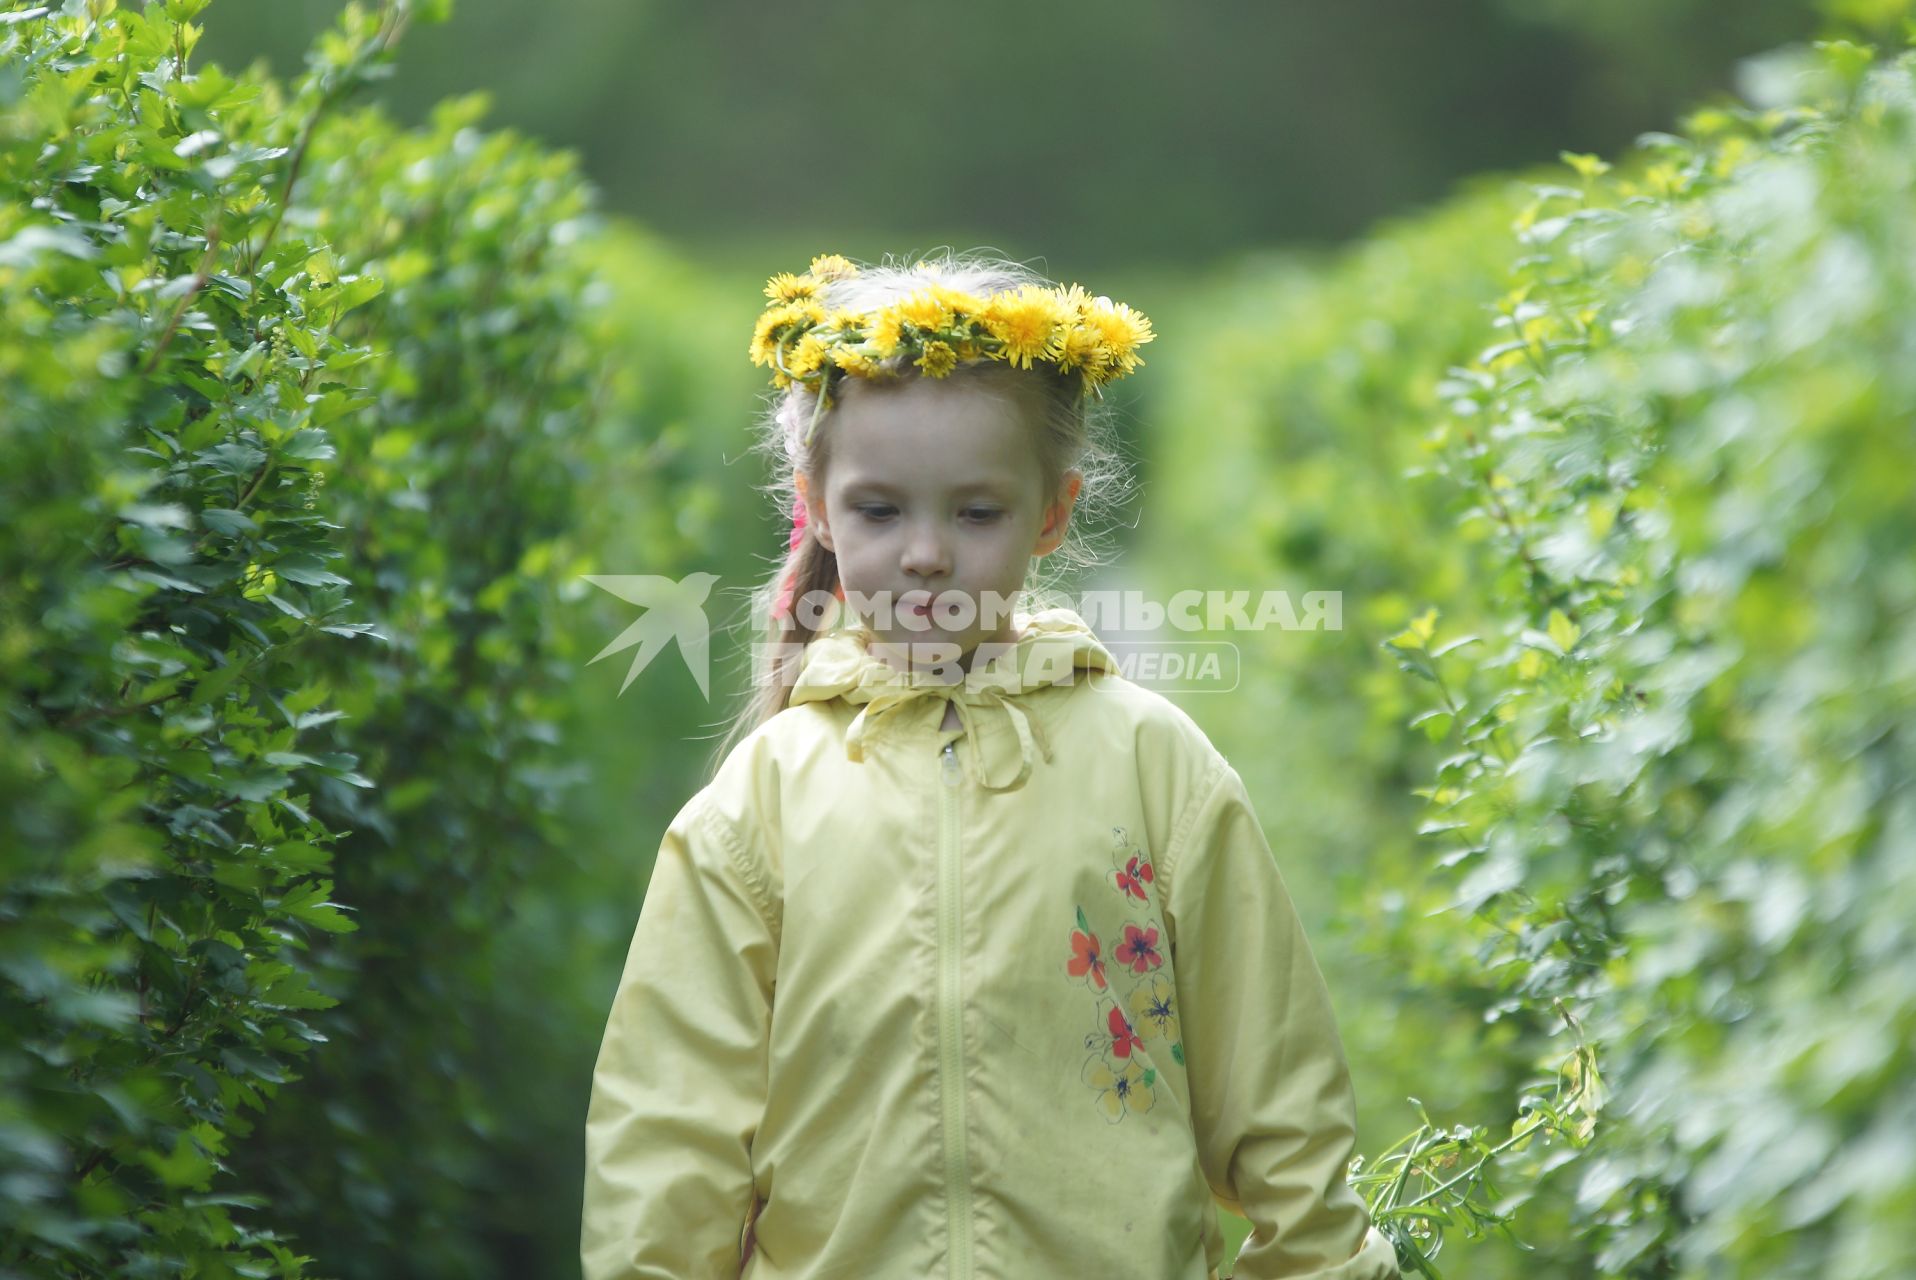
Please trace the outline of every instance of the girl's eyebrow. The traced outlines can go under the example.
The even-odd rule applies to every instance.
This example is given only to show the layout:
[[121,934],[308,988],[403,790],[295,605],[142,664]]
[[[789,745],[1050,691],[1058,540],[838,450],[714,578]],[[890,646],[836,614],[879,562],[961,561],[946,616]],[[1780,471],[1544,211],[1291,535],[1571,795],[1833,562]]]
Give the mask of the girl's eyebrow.
[[[996,496],[1010,491],[1013,487],[1008,481],[987,478],[970,480],[949,486],[946,491],[951,494],[986,493]],[[862,494],[896,496],[905,491],[895,487],[881,480],[860,478],[847,482],[844,491],[847,496]]]

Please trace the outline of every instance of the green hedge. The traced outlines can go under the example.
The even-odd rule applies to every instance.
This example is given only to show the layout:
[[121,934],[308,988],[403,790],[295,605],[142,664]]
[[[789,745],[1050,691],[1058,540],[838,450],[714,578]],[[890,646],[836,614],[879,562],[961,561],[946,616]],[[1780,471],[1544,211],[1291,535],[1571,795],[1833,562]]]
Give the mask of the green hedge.
[[[1361,1186],[1411,1268],[1449,1275],[1905,1276],[1916,1264],[1906,1223],[1916,1202],[1916,1126],[1908,1090],[1916,1017],[1910,724],[1916,723],[1911,414],[1916,407],[1916,205],[1911,199],[1916,54],[1879,67],[1867,46],[1830,40],[1751,61],[1742,78],[1752,98],[1695,109],[1679,134],[1648,134],[1617,166],[1575,155],[1516,212],[1495,194],[1467,196],[1327,264],[1249,272],[1192,300],[1190,353],[1168,375],[1162,455],[1177,522],[1231,586],[1344,589],[1346,635],[1248,636],[1246,697],[1216,710],[1223,744],[1255,758],[1276,847],[1319,912],[1341,918],[1326,950],[1356,980],[1339,995],[1363,1090],[1400,1084],[1392,1098],[1366,1097]],[[1437,1118],[1386,1150],[1378,1117],[1410,1093]],[[1232,528],[1205,530],[1217,509],[1241,513]],[[1422,812],[1405,815],[1398,788],[1415,789]],[[1432,1258],[1447,1233],[1466,1255]],[[1393,662],[1417,680],[1389,685]]]
[[[1147,466],[1156,500],[1147,500],[1139,584],[1161,600],[1179,589],[1341,591],[1342,630],[1234,632],[1207,637],[1237,645],[1240,685],[1227,695],[1192,694],[1182,700],[1245,773],[1301,913],[1313,923],[1313,947],[1327,972],[1358,1087],[1360,1149],[1373,1149],[1402,1128],[1407,1093],[1470,1115],[1495,1107],[1517,1068],[1500,1059],[1504,1028],[1483,1036],[1482,1001],[1432,991],[1439,972],[1366,954],[1356,943],[1375,928],[1360,916],[1370,884],[1413,886],[1425,861],[1414,836],[1417,800],[1408,793],[1433,760],[1429,742],[1402,733],[1415,693],[1378,653],[1422,592],[1458,590],[1465,567],[1443,532],[1443,497],[1434,484],[1406,482],[1405,473],[1426,456],[1413,427],[1430,414],[1444,369],[1475,351],[1486,298],[1495,296],[1509,272],[1508,226],[1524,205],[1520,184],[1502,176],[1471,180],[1445,205],[1386,224],[1357,246],[1329,255],[1279,254],[1232,264],[1154,311],[1161,330],[1180,337],[1155,358]],[[1240,1240],[1250,1225],[1227,1214],[1226,1237]]]
[[[632,230],[601,226],[571,157],[480,127],[485,98],[451,100],[410,131],[347,99],[391,70],[395,40],[444,5],[349,6],[292,84],[190,64],[203,0],[0,9],[0,985],[0,1272],[24,1275],[476,1276],[562,1273],[573,1264],[585,1084],[652,848],[703,763],[634,721],[718,722],[668,662],[619,702],[621,672],[586,662],[631,610],[580,583],[582,573],[751,573],[782,548],[742,472],[754,380],[737,350],[753,291],[710,280]],[[1159,368],[1153,514],[1229,588],[1343,589],[1345,632],[1244,636],[1245,697],[1192,706],[1248,770],[1307,913],[1347,924],[1321,940],[1361,1080],[1365,1191],[1408,1257],[1434,1246],[1408,1207],[1440,1208],[1471,1275],[1901,1276],[1916,1266],[1902,1223],[1916,1203],[1911,1077],[1911,631],[1912,67],[1841,43],[1751,66],[1756,103],[1704,108],[1609,170],[1589,156],[1529,192],[1495,180],[1324,263],[1268,260],[1153,309],[1186,338]],[[1467,1238],[1506,1212],[1535,1253]],[[1390,1151],[1411,1093],[1441,1119]]]
[[[1916,853],[1909,844],[1916,723],[1916,510],[1909,501],[1916,399],[1916,192],[1916,52],[1877,67],[1869,46],[1829,40],[1753,62],[1745,81],[1755,100],[1692,113],[1682,136],[1648,135],[1630,175],[1575,156],[1580,182],[1543,193],[1522,220],[1518,285],[1501,300],[1498,341],[1453,374],[1432,443],[1476,552],[1467,590],[1433,603],[1390,648],[1435,694],[1431,706],[1452,750],[1426,789],[1458,908],[1489,924],[1474,960],[1449,953],[1450,982],[1496,992],[1525,1022],[1544,1080],[1512,1112],[1570,1133],[1572,1146],[1520,1152],[1526,1184],[1501,1206],[1548,1197],[1571,1227],[1533,1262],[1609,1275],[1901,1276],[1916,1268],[1911,1045],[1916,1042]],[[1441,625],[1453,602],[1493,621],[1473,638]],[[1485,1146],[1479,1133],[1458,1152],[1473,1163]]]
[[198,0],[178,0],[137,13],[83,2],[0,13],[0,440],[0,562],[1,823],[0,987],[0,1264],[16,1275],[301,1274],[299,1262],[256,1214],[256,1190],[214,1185],[222,1161],[321,1039],[314,1016],[332,1005],[299,955],[311,938],[356,928],[331,898],[336,824],[318,811],[324,790],[366,785],[356,754],[327,728],[338,711],[310,666],[328,648],[379,643],[346,578],[320,483],[336,452],[329,426],[361,405],[357,370],[371,353],[338,334],[337,323],[378,294],[377,281],[325,265],[325,250],[286,222],[280,198],[301,162],[293,129],[382,71],[408,6],[348,15],[289,99],[214,70],[187,73]]
[[717,413],[750,397],[735,334],[749,331],[750,304],[711,306],[712,286],[641,234],[600,223],[571,156],[478,128],[484,97],[451,100],[411,131],[347,100],[388,73],[405,27],[444,5],[347,6],[294,84],[190,63],[204,0],[125,8],[74,0],[56,11],[16,4],[0,13],[0,567],[0,1273],[26,1275],[482,1276],[561,1273],[575,1262],[583,1112],[591,1063],[656,838],[630,824],[691,787],[701,763],[633,731],[645,705],[678,724],[698,718],[690,679],[614,704],[620,673],[586,661],[630,620],[628,607],[579,580],[593,571],[666,573],[748,562],[755,533],[722,525],[712,432],[746,429]]
[[[381,301],[361,312],[366,340],[380,344],[366,412],[338,425],[337,518],[353,539],[347,556],[392,643],[367,657],[338,649],[314,670],[334,688],[341,735],[366,744],[363,766],[379,790],[332,793],[342,827],[337,894],[357,909],[363,929],[315,956],[325,987],[343,1000],[327,1029],[347,1051],[319,1056],[242,1155],[283,1222],[325,1247],[325,1262],[356,1279],[548,1275],[576,1266],[584,1104],[618,959],[628,944],[646,862],[629,838],[635,816],[671,814],[620,784],[643,768],[660,791],[692,789],[687,763],[619,744],[641,706],[696,691],[670,654],[624,704],[610,704],[623,672],[587,660],[631,621],[630,607],[583,584],[586,572],[682,572],[724,549],[711,485],[688,455],[696,438],[676,416],[688,399],[725,403],[700,375],[716,353],[646,322],[711,309],[691,273],[676,272],[639,238],[597,225],[572,160],[505,133],[479,134],[483,96],[444,102],[426,128],[402,134],[372,111],[336,123],[314,152],[320,166],[356,177],[314,198],[316,227],[339,251],[389,282]],[[596,829],[586,820],[596,803],[621,825]],[[724,345],[735,358],[741,316]],[[688,705],[666,722],[696,721]]]

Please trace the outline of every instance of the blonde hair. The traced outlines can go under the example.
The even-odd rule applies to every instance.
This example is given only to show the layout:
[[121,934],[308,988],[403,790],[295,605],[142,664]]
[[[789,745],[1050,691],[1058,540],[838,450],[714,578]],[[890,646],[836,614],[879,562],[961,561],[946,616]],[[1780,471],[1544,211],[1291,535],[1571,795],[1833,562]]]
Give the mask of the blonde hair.
[[[1028,576],[1018,602],[1030,612],[1046,606],[1068,574],[1100,564],[1103,525],[1131,494],[1130,470],[1118,447],[1115,416],[1101,395],[1087,394],[1082,376],[1042,364],[1024,371],[997,360],[960,363],[945,380],[977,379],[1005,392],[1031,413],[1046,503],[1062,497],[1065,478],[1073,469],[1083,476],[1062,546],[1039,562],[1045,568]],[[804,609],[775,616],[773,606],[790,574],[793,605],[813,592],[832,593],[840,587],[836,558],[808,530],[767,579],[751,591],[749,627],[764,619],[762,643],[751,651],[752,681],[708,765],[708,779],[738,742],[786,708],[802,649],[820,634],[803,621]],[[948,249],[913,261],[888,258],[878,265],[859,264],[859,274],[827,283],[822,301],[828,309],[873,310],[910,295],[931,279],[979,297],[1029,284],[1045,288],[1055,284],[1022,264],[979,252],[956,253]],[[772,478],[764,487],[789,526],[797,499],[796,475],[804,474],[815,502],[821,502],[833,438],[830,423],[846,390],[862,379],[848,376],[828,398],[809,447],[803,441],[818,404],[815,390],[803,382],[768,393],[753,447],[767,455]],[[901,380],[924,376],[902,356],[886,363],[885,372]]]

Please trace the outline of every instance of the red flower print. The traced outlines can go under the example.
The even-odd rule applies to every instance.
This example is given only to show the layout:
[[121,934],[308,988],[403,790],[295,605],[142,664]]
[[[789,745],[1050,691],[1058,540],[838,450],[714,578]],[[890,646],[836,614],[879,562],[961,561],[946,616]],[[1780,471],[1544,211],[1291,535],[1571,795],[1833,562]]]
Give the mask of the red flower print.
[[1087,1050],[1106,1052],[1117,1058],[1130,1058],[1133,1048],[1142,1048],[1142,1042],[1133,1025],[1116,1003],[1108,999],[1099,1001],[1097,1017],[1099,1029],[1086,1036],[1084,1043]]
[[1101,990],[1107,989],[1102,948],[1097,935],[1091,931],[1081,908],[1077,912],[1078,929],[1072,932],[1070,942],[1073,953],[1066,963],[1067,973],[1074,978],[1083,980]]
[[1146,887],[1154,880],[1154,871],[1148,855],[1131,843],[1124,827],[1112,827],[1114,866],[1108,881],[1123,895],[1144,902],[1150,901]]
[[1114,1005],[1108,1009],[1106,1014],[1107,1028],[1111,1037],[1111,1051],[1115,1057],[1128,1058],[1133,1047],[1141,1047],[1142,1042],[1132,1025],[1119,1008]]
[[1127,860],[1124,866],[1114,872],[1115,882],[1122,892],[1141,901],[1148,901],[1148,896],[1144,886],[1152,882],[1154,874],[1151,864],[1135,854]]
[[1130,966],[1135,973],[1142,974],[1161,965],[1164,959],[1158,949],[1159,930],[1154,927],[1141,928],[1135,924],[1127,923],[1123,926],[1124,940],[1116,947],[1115,956],[1119,964]]

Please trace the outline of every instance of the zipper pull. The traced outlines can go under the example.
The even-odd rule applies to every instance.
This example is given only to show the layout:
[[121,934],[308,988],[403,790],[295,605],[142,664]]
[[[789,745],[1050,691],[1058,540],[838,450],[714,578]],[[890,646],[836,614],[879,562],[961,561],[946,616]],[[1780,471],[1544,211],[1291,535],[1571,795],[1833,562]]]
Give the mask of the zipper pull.
[[955,755],[955,739],[945,743],[942,749],[943,769],[943,780],[945,785],[954,787],[960,784],[961,772]]

